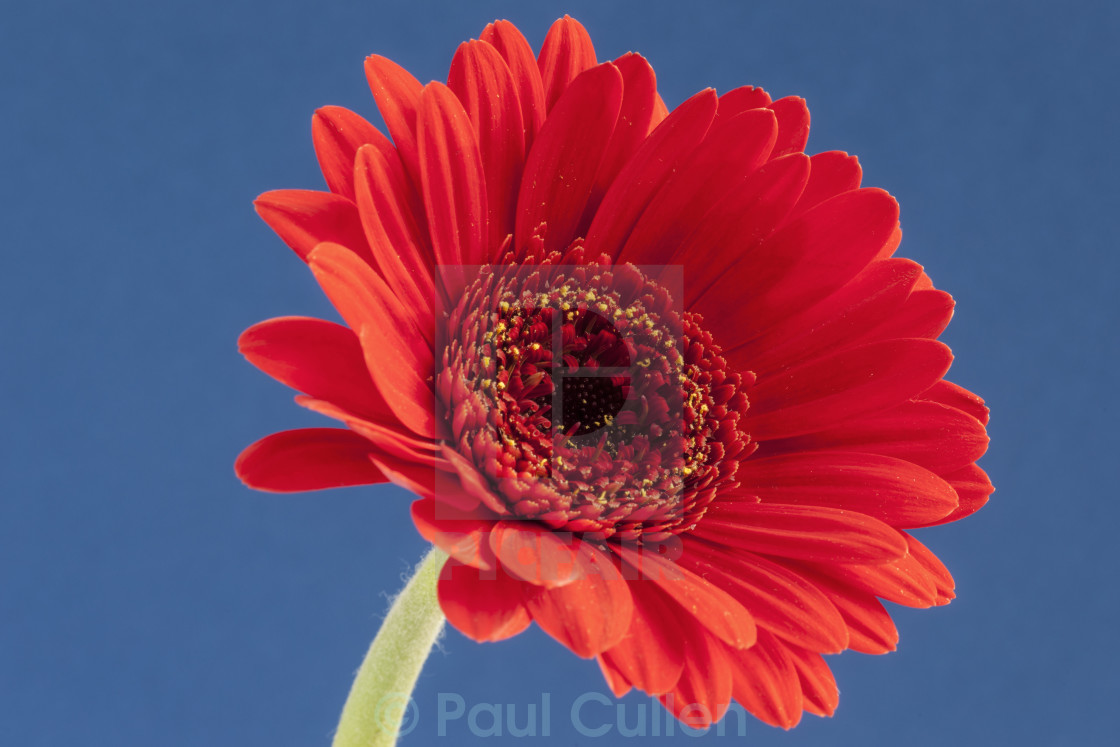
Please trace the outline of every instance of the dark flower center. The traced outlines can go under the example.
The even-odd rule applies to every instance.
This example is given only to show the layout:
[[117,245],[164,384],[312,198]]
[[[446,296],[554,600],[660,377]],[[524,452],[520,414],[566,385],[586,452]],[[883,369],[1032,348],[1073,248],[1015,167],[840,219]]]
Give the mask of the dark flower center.
[[510,516],[540,521],[555,529],[632,540],[661,538],[693,527],[718,488],[729,485],[748,440],[737,427],[747,403],[737,375],[727,373],[719,351],[693,315],[680,312],[660,278],[632,266],[612,266],[604,260],[591,265],[497,265],[481,268],[450,315],[439,386],[458,451],[473,462]]

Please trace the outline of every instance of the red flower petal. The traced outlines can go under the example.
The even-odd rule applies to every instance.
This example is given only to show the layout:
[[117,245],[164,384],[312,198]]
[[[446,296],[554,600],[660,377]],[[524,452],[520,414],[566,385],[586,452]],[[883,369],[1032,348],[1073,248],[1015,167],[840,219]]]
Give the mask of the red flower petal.
[[748,650],[728,651],[734,678],[733,697],[749,711],[764,722],[787,729],[791,728],[799,722],[803,708],[802,691],[799,674],[787,647],[764,631],[760,631],[758,643]]
[[679,680],[669,692],[659,698],[663,706],[677,717],[683,724],[696,729],[706,728],[723,716],[731,702],[733,685],[733,670],[730,658],[740,652],[733,649],[731,654],[724,644],[701,628],[686,619],[680,631],[685,650],[684,666]]
[[926,390],[948,370],[952,356],[947,347],[935,341],[923,340],[894,340],[868,344],[835,353],[771,376],[760,379],[752,390],[746,429],[756,441],[795,436],[828,429],[862,415],[889,408],[907,400]]
[[631,624],[625,636],[615,646],[601,653],[600,662],[603,670],[621,676],[607,677],[616,695],[622,695],[619,691],[624,683],[627,690],[631,685],[651,694],[669,692],[681,677],[685,659],[679,622],[672,610],[673,605],[665,599],[660,588],[640,581],[630,583],[634,607]]
[[347,247],[372,263],[357,207],[350,199],[330,193],[305,190],[275,190],[263,194],[255,200],[254,205],[259,215],[296,254],[305,261],[316,245],[323,242],[333,242]]
[[866,565],[838,564],[806,564],[803,576],[814,579],[814,583],[823,590],[828,590],[831,581],[840,582],[835,593],[848,594],[850,587],[905,606],[924,608],[939,604],[937,579],[910,555],[901,559],[882,564]]
[[862,171],[857,158],[841,151],[826,151],[812,156],[810,178],[805,190],[791,218],[796,217],[826,200],[843,193],[858,189],[861,183]]
[[[708,289],[695,306],[725,348],[733,348],[753,338],[775,323],[828,296],[854,277],[870,263],[891,233],[898,220],[898,205],[890,195],[879,189],[862,189],[832,198],[787,224],[752,251],[742,256],[720,280]],[[753,290],[747,297],[741,293],[745,286]],[[736,314],[726,314],[728,308],[736,308]]]
[[429,269],[434,263],[426,226],[426,218],[421,198],[411,183],[397,154],[383,152],[373,147],[362,147],[358,152],[354,166],[355,174],[356,197],[364,230],[371,244],[387,245],[399,254],[415,254],[418,262]]
[[863,513],[897,527],[920,526],[948,515],[957,505],[957,496],[949,484],[932,472],[907,461],[887,456],[834,451],[819,451],[750,459],[743,463],[737,476],[742,481],[743,489],[759,496],[763,503],[827,506]]
[[259,440],[245,449],[236,461],[235,470],[239,478],[249,487],[272,492],[297,492],[386,482],[387,478],[370,461],[369,456],[374,450],[369,441],[347,430],[328,428],[310,428],[277,432]]
[[566,15],[551,26],[542,46],[538,60],[538,64],[544,88],[546,106],[551,116],[551,110],[574,79],[580,74],[596,65],[595,51],[591,40],[585,28],[577,21]]
[[766,163],[715,203],[689,236],[681,241],[668,261],[672,264],[681,264],[693,269],[687,278],[684,301],[687,308],[710,286],[737,261],[739,254],[762,241],[786,216],[798,199],[809,173],[809,158],[802,154],[792,154]]
[[607,654],[605,652],[596,657],[596,661],[600,666],[600,670],[613,694],[620,698],[630,692],[633,688],[633,686],[626,677],[621,670],[614,666],[612,662],[605,658]]
[[881,562],[898,558],[907,553],[907,545],[903,535],[889,525],[861,513],[820,506],[742,503],[738,501],[717,499],[710,507],[703,520],[693,532],[694,536],[714,542],[764,554],[821,561],[854,562]]
[[[330,402],[303,395],[295,397],[296,403],[318,413],[338,420],[346,424],[348,428],[371,442],[390,458],[430,466],[436,458],[434,452],[435,448],[431,441],[421,440],[406,432],[404,427],[399,425],[393,426],[371,421],[354,414]],[[377,466],[392,479],[384,463]]]
[[595,182],[595,177],[614,130],[622,100],[622,76],[612,63],[604,63],[580,75],[572,84],[550,114],[527,159],[518,201],[515,243],[519,248],[527,246],[542,224],[546,224],[545,250],[563,249],[572,241]]
[[553,532],[535,522],[501,521],[494,525],[490,535],[490,547],[508,573],[529,583],[551,589],[570,584],[579,578],[585,569],[580,561],[583,542],[574,535]]
[[359,115],[343,107],[327,106],[317,110],[312,120],[312,136],[317,157],[325,179],[330,190],[351,200],[355,199],[354,182],[354,161],[358,149],[367,144],[386,154],[394,151],[393,144],[371,124]]
[[839,613],[822,593],[801,576],[779,564],[736,547],[689,541],[685,555],[678,562],[728,593],[748,610],[760,629],[765,629],[792,643],[815,651],[833,653],[841,651],[847,646],[847,629]]
[[532,621],[521,599],[521,583],[498,569],[492,571],[482,570],[450,558],[445,565],[438,582],[438,593],[441,608],[451,624],[461,632],[476,641],[497,641],[511,637],[523,631]]
[[[382,279],[352,253],[336,245],[323,243],[311,254],[309,264],[324,291],[351,328],[358,331],[371,377],[392,410],[404,424],[420,435],[430,438],[436,434],[436,424],[433,413],[434,396],[426,381],[432,374],[434,364],[431,350]],[[386,356],[392,356],[397,365],[380,365]]]
[[453,59],[448,78],[448,87],[457,95],[473,125],[485,176],[490,229],[489,244],[497,247],[513,231],[516,202],[526,150],[522,111],[514,80],[508,66],[494,47],[482,40],[461,44]]
[[722,197],[739,188],[747,177],[767,160],[776,135],[777,125],[772,113],[766,110],[752,110],[727,120],[717,120],[703,141],[649,202],[618,257],[618,261],[650,265],[666,264],[682,240],[700,224],[711,209]]
[[994,489],[986,473],[976,465],[972,464],[952,473],[944,475],[944,479],[953,487],[958,496],[959,502],[958,508],[944,518],[930,524],[931,525],[942,524],[958,520],[975,512],[985,505]]
[[700,576],[672,561],[659,556],[655,550],[646,549],[634,549],[626,545],[612,547],[628,565],[631,573],[640,582],[651,582],[687,612],[698,619],[702,625],[731,646],[738,648],[751,646],[755,639],[755,623],[749,612],[728,593],[718,588]]
[[[489,538],[494,519],[485,509],[476,507],[464,510],[430,497],[424,497],[411,503],[411,515],[418,532],[426,539],[447,553],[450,557],[463,564],[493,572],[498,566],[497,560],[490,548]],[[428,467],[435,474],[428,484],[433,486],[428,496],[439,492],[441,498],[445,498],[445,493],[434,489],[434,477],[439,474],[434,468]],[[420,479],[427,481],[427,475],[420,474]]]
[[767,454],[833,449],[842,451],[870,453],[894,457],[915,463],[935,473],[942,474],[963,468],[980,458],[986,451],[988,440],[984,427],[973,417],[955,408],[928,401],[915,400],[906,402],[894,408],[849,421],[834,429],[767,444]]
[[951,296],[943,291],[931,290],[916,290],[910,294],[898,312],[869,330],[864,339],[914,338],[923,338],[936,339],[947,326],[953,315],[954,302]]
[[849,648],[862,653],[881,654],[895,650],[899,639],[897,630],[887,611],[874,595],[844,584],[839,581],[802,569],[798,571],[821,590],[841,614],[849,632]]
[[590,256],[596,256],[602,253],[616,257],[651,199],[669,177],[685,163],[692,151],[703,139],[715,115],[717,99],[713,90],[709,89],[695,95],[676,108],[650,135],[615,179],[605,196],[588,231],[585,245]]
[[776,114],[778,125],[778,137],[773,149],[772,157],[776,158],[791,153],[804,151],[809,135],[810,116],[805,100],[798,97],[786,97],[773,102],[767,107]]
[[506,62],[510,70],[518,91],[519,102],[522,110],[522,119],[525,129],[526,153],[544,121],[546,110],[543,85],[536,59],[528,42],[516,27],[508,21],[500,20],[486,26],[480,36],[481,40],[494,46]]
[[946,604],[955,597],[955,583],[949,571],[935,554],[913,536],[906,534],[911,557],[930,574],[934,581],[938,597],[937,604]]
[[785,650],[789,656],[797,672],[801,689],[804,710],[819,716],[832,716],[838,704],[839,693],[832,673],[820,654],[795,647],[787,646]]
[[904,302],[921,270],[919,265],[903,258],[874,261],[852,281],[814,305],[777,323],[758,337],[724,355],[734,369],[754,371],[760,375],[784,369],[849,345],[898,310]]
[[265,321],[248,328],[238,340],[239,350],[252,364],[284,384],[313,397],[333,402],[357,415],[382,422],[397,423],[396,417],[373,385],[358,338],[351,329],[328,321],[302,317],[285,317]]
[[[444,85],[434,81],[423,89],[418,120],[422,193],[429,220],[429,226],[436,262],[451,268],[484,263],[487,259],[487,202],[483,169],[479,149],[469,118],[454,93]],[[453,298],[458,291],[453,282],[448,290]]]
[[587,658],[598,655],[617,644],[629,629],[634,609],[631,594],[627,583],[609,556],[589,543],[583,543],[577,556],[580,567],[579,578],[571,583],[555,588],[526,584],[522,586],[526,607],[540,627],[578,655]]
[[984,405],[984,400],[966,389],[946,380],[941,380],[922,392],[921,398],[954,407],[968,413],[985,425],[989,423],[989,409]]
[[395,153],[385,154],[367,145],[359,150],[355,166],[355,181],[358,205],[368,243],[377,265],[389,286],[401,300],[401,306],[430,344],[434,342],[434,326],[433,305],[436,298],[432,271],[433,261],[415,217],[423,212],[415,202],[416,196]]
[[733,117],[747,110],[767,107],[772,103],[771,98],[763,89],[752,86],[743,86],[726,92],[719,97],[719,110],[716,118],[723,119]]
[[635,53],[629,53],[616,59],[613,63],[622,75],[623,95],[617,122],[599,167],[587,210],[594,211],[600,203],[603,196],[621,170],[645,140],[649,132],[656,94],[656,79],[653,69],[645,59]]
[[417,133],[417,113],[419,108],[422,86],[416,78],[394,62],[378,55],[371,55],[365,59],[365,72],[371,90],[379,110],[413,183],[420,184],[420,166]]

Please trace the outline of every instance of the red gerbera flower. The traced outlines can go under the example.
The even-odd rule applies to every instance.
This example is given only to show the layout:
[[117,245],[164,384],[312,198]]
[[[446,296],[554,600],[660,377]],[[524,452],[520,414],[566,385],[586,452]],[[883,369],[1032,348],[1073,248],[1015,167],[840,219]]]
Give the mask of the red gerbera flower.
[[719,718],[733,698],[766,722],[790,728],[805,711],[826,716],[837,706],[837,689],[821,653],[891,651],[899,637],[880,599],[920,608],[951,600],[953,580],[937,558],[905,530],[957,520],[982,506],[993,488],[975,462],[985,450],[987,409],[978,397],[943,379],[952,356],[938,338],[954,306],[914,262],[893,256],[901,237],[895,200],[883,190],[861,187],[857,159],[839,151],[804,155],[810,115],[800,98],[771,99],[762,89],[703,90],[669,113],[657,92],[652,67],[636,53],[599,64],[585,29],[566,17],[551,27],[538,59],[513,24],[497,21],[457,50],[446,84],[420,82],[386,58],[368,57],[365,72],[393,141],[351,111],[329,106],[314,115],[312,138],[330,192],[286,190],[266,193],[255,203],[262,217],[308,265],[347,325],[293,316],[264,322],[244,332],[240,349],[260,369],[303,393],[296,401],[347,425],[275,433],[249,447],[237,462],[238,475],[255,489],[293,491],[392,481],[418,493],[412,515],[421,534],[450,555],[438,592],[449,622],[474,640],[495,641],[522,632],[532,621],[580,656],[596,658],[616,695],[639,687],[695,726]]

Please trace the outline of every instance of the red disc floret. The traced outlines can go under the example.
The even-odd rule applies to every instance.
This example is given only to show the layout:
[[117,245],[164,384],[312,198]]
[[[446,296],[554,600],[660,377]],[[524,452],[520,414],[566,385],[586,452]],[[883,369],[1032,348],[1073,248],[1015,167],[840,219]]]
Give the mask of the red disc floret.
[[475,464],[511,517],[539,521],[554,529],[631,541],[659,539],[692,528],[720,487],[733,487],[738,460],[746,455],[749,439],[739,428],[748,404],[741,375],[729,371],[697,314],[679,312],[671,295],[652,272],[630,265],[612,266],[605,258],[576,265],[582,253],[576,248],[560,262],[555,256],[541,265],[493,265],[480,268],[449,317],[438,390],[447,395],[441,404],[457,449]]

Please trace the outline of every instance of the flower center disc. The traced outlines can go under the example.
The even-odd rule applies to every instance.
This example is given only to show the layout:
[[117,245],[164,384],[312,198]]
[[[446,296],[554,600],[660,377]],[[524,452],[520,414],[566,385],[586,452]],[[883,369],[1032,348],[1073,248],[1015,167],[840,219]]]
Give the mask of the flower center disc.
[[541,521],[554,529],[628,540],[660,539],[693,527],[719,487],[728,486],[748,440],[737,427],[747,405],[737,374],[731,374],[697,318],[675,308],[681,293],[668,292],[680,268],[639,268],[603,262],[589,265],[496,265],[480,268],[449,315],[438,389],[459,452],[469,459],[484,477],[510,517]]

